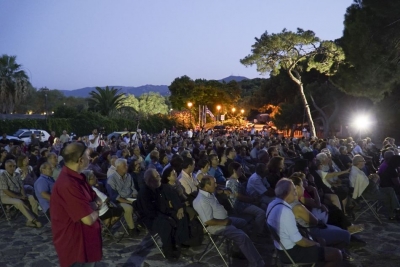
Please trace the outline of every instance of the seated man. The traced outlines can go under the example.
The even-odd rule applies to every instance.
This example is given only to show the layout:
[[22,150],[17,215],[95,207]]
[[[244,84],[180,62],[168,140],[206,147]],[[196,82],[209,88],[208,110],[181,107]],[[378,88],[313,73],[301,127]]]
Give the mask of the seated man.
[[365,159],[360,155],[355,155],[353,159],[353,166],[350,172],[350,184],[354,189],[352,197],[356,199],[362,195],[365,199],[370,200],[378,200],[382,201],[385,208],[387,209],[390,220],[396,220],[396,215],[400,210],[400,205],[394,190],[392,187],[379,188],[379,186],[375,181],[380,178],[377,174],[373,174],[368,177],[365,174],[361,169],[363,169],[365,165]]
[[13,159],[5,160],[5,171],[2,172],[0,176],[0,192],[1,202],[4,204],[10,204],[15,206],[28,220],[26,224],[29,227],[39,228],[43,225],[38,221],[36,220],[35,215],[38,216],[38,206],[37,202],[32,195],[26,195],[22,182],[22,180],[19,173],[15,172],[16,167],[16,163]]
[[58,163],[58,157],[56,153],[52,152],[48,154],[47,161],[51,166],[53,170],[53,172],[51,176],[54,180],[58,180],[57,179],[61,171],[61,168]]
[[249,262],[249,266],[266,266],[263,260],[250,239],[241,229],[245,227],[247,223],[245,220],[237,218],[228,217],[227,212],[222,205],[220,205],[215,196],[216,185],[215,178],[207,175],[201,181],[199,185],[200,189],[198,194],[193,203],[193,206],[204,224],[207,225],[207,230],[212,234],[216,234],[224,236],[233,241],[234,243],[241,251],[245,256]]
[[192,174],[195,167],[195,163],[194,159],[185,157],[183,161],[182,166],[182,170],[178,177],[178,179],[179,183],[183,186],[187,195],[191,195],[193,193],[197,193],[198,189],[197,188],[198,183],[197,179],[193,178]]
[[50,208],[49,210],[50,204],[50,197],[53,186],[55,182],[53,178],[52,179],[53,170],[52,166],[47,162],[46,162],[41,165],[40,170],[40,174],[39,178],[35,181],[34,186],[34,190],[37,200],[38,200],[43,212],[47,214],[50,218]]
[[[324,261],[326,266],[339,266],[342,259],[342,255],[339,249],[327,247],[321,247],[317,242],[304,238],[300,233],[296,225],[296,220],[291,208],[290,204],[299,199],[293,182],[286,178],[282,178],[277,184],[275,188],[276,199],[271,202],[268,206],[267,213],[267,224],[276,231],[282,244],[294,262],[304,263],[309,262],[317,262]],[[274,242],[280,258],[283,263],[290,263],[290,261],[278,243]]]
[[184,212],[184,208],[177,192],[171,188],[161,184],[161,178],[158,172],[154,169],[149,169],[144,173],[145,186],[139,193],[138,199],[136,203],[143,222],[150,231],[158,233],[161,239],[163,244],[162,248],[167,259],[177,259],[179,255],[176,245],[184,242],[189,239],[189,233],[188,216],[185,216]]
[[120,159],[116,159],[115,164],[116,170],[108,178],[106,187],[109,195],[112,201],[119,204],[124,210],[124,217],[128,226],[129,235],[132,237],[139,235],[139,230],[134,227],[132,199],[137,197],[137,192],[135,188],[133,180],[128,172],[127,174],[128,167],[126,159],[118,158]]
[[262,209],[266,210],[266,209],[268,205],[274,198],[274,192],[273,190],[266,179],[262,179],[266,176],[267,166],[263,163],[257,163],[255,173],[251,175],[247,183],[247,187],[246,190],[248,195],[255,198],[258,198],[261,204],[260,205]]

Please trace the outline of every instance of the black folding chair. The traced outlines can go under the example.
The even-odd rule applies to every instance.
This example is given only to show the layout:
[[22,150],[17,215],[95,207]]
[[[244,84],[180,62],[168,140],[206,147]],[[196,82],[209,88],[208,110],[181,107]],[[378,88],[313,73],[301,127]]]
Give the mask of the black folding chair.
[[[292,262],[288,264],[281,261],[281,266],[288,267],[309,266],[307,265],[309,265],[312,267],[314,267],[316,263],[315,262],[307,263],[296,263],[291,257],[283,245],[280,240],[280,238],[274,227],[273,227],[269,224],[268,223],[268,227],[270,231],[272,239],[277,242],[284,252],[287,257],[287,258]],[[277,255],[277,253],[274,254]],[[278,255],[279,257],[279,254]]]
[[[207,234],[210,240],[206,247],[200,256],[200,257],[197,262],[200,262],[202,258],[215,248],[226,266],[228,267],[229,266],[228,262],[230,261],[229,254],[230,240],[225,237],[221,235],[214,235],[209,232],[206,226],[202,221],[199,216],[197,216],[198,220],[201,224],[202,225],[204,230]],[[226,242],[227,248],[227,261],[225,258],[222,254],[220,250],[220,249],[224,242]]]
[[139,207],[137,201],[134,201],[133,203],[134,213],[137,218],[137,222],[143,227],[144,227],[150,236],[153,242],[164,258],[166,258],[165,254],[164,253],[159,245],[157,241],[161,239],[158,233],[155,232],[148,228],[144,222],[139,211]]

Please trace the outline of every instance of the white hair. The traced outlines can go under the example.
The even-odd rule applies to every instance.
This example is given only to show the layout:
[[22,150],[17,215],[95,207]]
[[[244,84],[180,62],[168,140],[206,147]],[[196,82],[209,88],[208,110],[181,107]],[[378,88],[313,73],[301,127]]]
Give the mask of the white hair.
[[324,161],[328,160],[328,155],[327,157],[326,153],[320,153],[316,155],[316,159],[320,161],[321,162],[326,162]]
[[127,164],[127,160],[123,158],[119,158],[115,160],[115,166],[116,168],[121,165],[126,164]]

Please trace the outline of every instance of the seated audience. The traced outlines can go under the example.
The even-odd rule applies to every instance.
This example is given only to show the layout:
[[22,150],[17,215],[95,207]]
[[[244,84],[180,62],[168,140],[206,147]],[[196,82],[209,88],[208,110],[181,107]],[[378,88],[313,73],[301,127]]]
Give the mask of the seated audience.
[[207,226],[207,230],[212,234],[222,235],[234,242],[235,248],[238,247],[247,259],[249,262],[249,266],[265,266],[265,263],[248,236],[241,229],[245,228],[247,223],[245,220],[237,218],[229,217],[228,216],[227,212],[222,205],[220,205],[215,196],[216,185],[215,178],[211,176],[204,176],[199,185],[200,188],[199,193],[193,203],[193,206],[203,223]]
[[195,162],[193,158],[184,157],[184,159],[182,165],[182,170],[178,177],[178,179],[179,183],[183,186],[187,195],[191,195],[193,193],[197,193],[198,189],[197,187],[198,183],[197,179],[193,178],[192,174],[195,166]]
[[[277,183],[275,189],[276,199],[271,202],[268,206],[267,213],[267,222],[277,233],[284,247],[292,259],[296,262],[325,262],[325,266],[339,266],[342,259],[342,255],[339,249],[327,247],[323,247],[318,243],[302,236],[299,231],[296,225],[296,220],[290,204],[298,200],[297,192],[295,187],[291,180],[284,178]],[[291,263],[290,261],[278,243],[274,242],[275,246],[277,249],[280,260],[284,263]]]
[[38,215],[38,206],[37,202],[32,195],[27,195],[25,192],[22,181],[20,177],[19,173],[15,172],[16,166],[15,160],[10,159],[5,161],[5,170],[0,175],[0,192],[1,202],[5,205],[9,204],[15,206],[27,219],[26,226],[36,228],[42,227],[42,225],[36,218]]
[[53,167],[48,163],[46,162],[41,165],[40,170],[40,175],[34,184],[34,189],[35,195],[41,207],[43,212],[47,214],[50,218],[50,199],[53,186],[55,182],[52,176],[53,172]]
[[377,183],[377,175],[373,174],[368,177],[366,175],[362,170],[365,166],[365,162],[364,158],[360,155],[355,155],[353,159],[353,166],[350,172],[350,181],[351,185],[354,189],[352,197],[356,199],[362,195],[365,199],[370,200],[378,200],[382,201],[384,207],[387,211],[390,220],[396,220],[396,216],[400,210],[400,205],[394,190],[390,187],[383,188],[379,188],[379,185]]
[[154,169],[149,169],[144,173],[144,178],[146,186],[139,193],[137,204],[138,210],[141,214],[142,220],[148,229],[154,233],[158,233],[161,239],[163,251],[167,259],[175,259],[179,258],[179,249],[177,246],[185,242],[189,239],[189,234],[188,219],[185,215],[183,206],[176,192],[170,188],[162,185],[159,173]]
[[249,196],[256,198],[260,201],[261,208],[265,210],[270,202],[274,199],[275,195],[273,190],[265,178],[266,174],[266,165],[263,163],[257,163],[255,173],[250,176],[247,183],[246,191]]
[[109,195],[112,201],[119,204],[123,208],[124,212],[124,217],[128,226],[129,236],[134,237],[139,234],[139,230],[135,227],[133,219],[133,208],[132,203],[137,196],[137,192],[135,188],[133,180],[129,174],[127,173],[128,169],[127,162],[125,159],[120,158],[115,161],[115,165],[116,169],[112,175],[108,177],[107,182],[106,188]]

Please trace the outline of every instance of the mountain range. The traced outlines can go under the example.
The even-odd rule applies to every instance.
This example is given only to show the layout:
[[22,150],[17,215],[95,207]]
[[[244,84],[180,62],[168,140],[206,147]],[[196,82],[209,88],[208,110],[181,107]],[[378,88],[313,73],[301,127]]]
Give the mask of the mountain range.
[[[144,93],[153,92],[157,92],[164,96],[169,95],[168,85],[153,85],[147,84],[149,85],[145,85],[136,87],[130,86],[110,86],[108,87],[121,88],[121,92],[127,94],[132,94],[136,96],[140,96]],[[67,97],[71,96],[76,97],[89,97],[89,93],[95,89],[95,87],[86,87],[78,89],[70,90],[59,90]],[[218,80],[218,81],[227,83],[231,81],[235,81],[239,82],[248,78],[241,76],[231,76]]]

